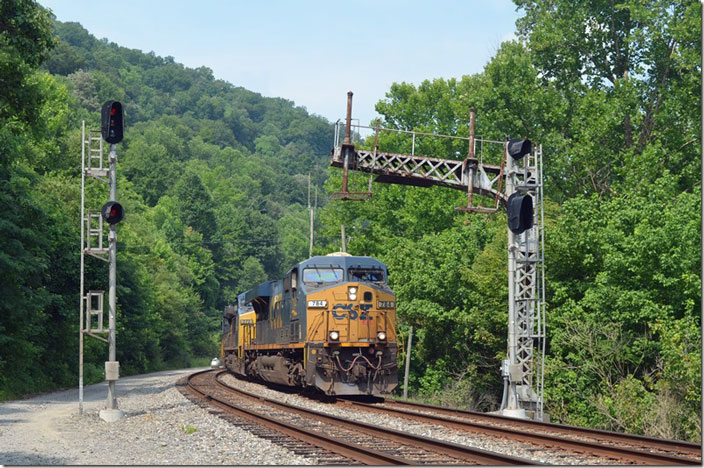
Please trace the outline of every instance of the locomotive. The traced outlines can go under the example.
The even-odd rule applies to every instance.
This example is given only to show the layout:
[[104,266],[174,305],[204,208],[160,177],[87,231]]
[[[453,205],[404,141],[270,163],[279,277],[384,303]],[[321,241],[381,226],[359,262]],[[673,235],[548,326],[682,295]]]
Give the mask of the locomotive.
[[235,374],[257,378],[267,382],[291,386],[316,388],[328,395],[367,395],[378,396],[392,392],[398,384],[398,356],[395,295],[388,286],[388,269],[383,263],[370,257],[335,253],[324,256],[315,256],[296,265],[280,280],[266,282],[238,295],[237,305],[225,307],[222,324],[221,360],[227,369]]

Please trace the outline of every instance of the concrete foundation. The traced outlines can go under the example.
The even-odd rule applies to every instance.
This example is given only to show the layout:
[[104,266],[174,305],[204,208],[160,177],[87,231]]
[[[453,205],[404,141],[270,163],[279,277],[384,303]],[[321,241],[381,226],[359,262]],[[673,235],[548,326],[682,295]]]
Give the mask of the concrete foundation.
[[527,417],[525,409],[520,408],[522,409],[514,409],[510,410],[508,409],[504,409],[501,413],[503,416],[521,419],[527,419]]
[[117,409],[102,409],[99,413],[99,417],[103,420],[109,423],[117,421],[124,416],[124,411]]

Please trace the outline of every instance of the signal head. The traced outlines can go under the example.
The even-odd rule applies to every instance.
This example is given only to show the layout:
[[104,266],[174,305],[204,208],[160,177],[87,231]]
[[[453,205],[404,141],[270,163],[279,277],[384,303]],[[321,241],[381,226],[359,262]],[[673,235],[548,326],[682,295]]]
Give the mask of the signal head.
[[114,144],[120,142],[123,138],[123,130],[124,124],[122,104],[118,101],[108,101],[104,103],[101,112],[101,133],[104,140],[109,143]]
[[509,139],[507,147],[508,153],[513,159],[517,160],[522,158],[531,152],[531,141],[527,139]]
[[101,212],[103,219],[112,225],[120,222],[124,217],[124,209],[120,203],[113,201],[108,202],[102,207]]
[[516,192],[509,197],[507,209],[508,213],[508,228],[515,234],[521,234],[526,230],[532,228],[533,224],[533,204],[532,197],[528,194],[523,194]]

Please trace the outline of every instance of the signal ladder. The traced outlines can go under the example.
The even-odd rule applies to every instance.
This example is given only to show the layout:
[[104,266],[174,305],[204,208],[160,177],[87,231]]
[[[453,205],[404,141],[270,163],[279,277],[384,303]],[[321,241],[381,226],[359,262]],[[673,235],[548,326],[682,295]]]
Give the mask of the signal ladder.
[[103,141],[100,130],[87,130],[84,121],[82,125],[82,160],[81,183],[81,238],[80,261],[80,274],[79,371],[79,414],[83,413],[83,345],[84,335],[90,336],[107,343],[108,339],[104,336],[110,331],[104,327],[104,290],[93,290],[85,291],[85,254],[89,255],[105,262],[109,262],[109,249],[105,240],[105,234],[101,210],[85,210],[86,177],[92,178],[105,183],[109,183],[108,174],[109,170],[103,152]]

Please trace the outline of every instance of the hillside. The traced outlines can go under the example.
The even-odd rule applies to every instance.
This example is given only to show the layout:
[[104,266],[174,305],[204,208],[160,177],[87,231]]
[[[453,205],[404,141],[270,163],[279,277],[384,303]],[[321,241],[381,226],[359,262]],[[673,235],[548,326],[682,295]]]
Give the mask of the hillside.
[[[118,198],[126,209],[126,219],[119,225],[118,284],[118,357],[125,374],[188,364],[194,357],[216,355],[221,307],[235,299],[236,294],[268,278],[279,276],[284,269],[308,256],[308,173],[319,192],[327,175],[327,158],[332,142],[332,124],[285,99],[265,97],[216,78],[208,68],[189,69],[173,60],[96,39],[78,23],[46,22],[31,33],[53,43],[52,51],[38,50],[48,74],[28,73],[25,81],[38,81],[33,93],[42,108],[14,132],[5,125],[2,142],[8,147],[3,208],[7,236],[18,229],[26,235],[20,256],[14,244],[3,246],[12,261],[3,268],[3,291],[18,303],[6,302],[0,321],[4,352],[0,361],[5,378],[0,378],[0,398],[74,384],[77,372],[73,357],[77,354],[78,262],[80,171],[80,126],[83,119],[89,128],[99,128],[100,107],[108,98],[122,101],[125,111],[126,137],[118,146]],[[87,381],[100,380],[105,352],[102,343],[87,341]],[[86,289],[106,289],[107,271],[99,261],[87,257]],[[86,208],[99,208],[107,198],[106,186],[89,183]],[[31,365],[56,356],[64,356],[52,370]],[[21,291],[34,291],[29,297]]]

